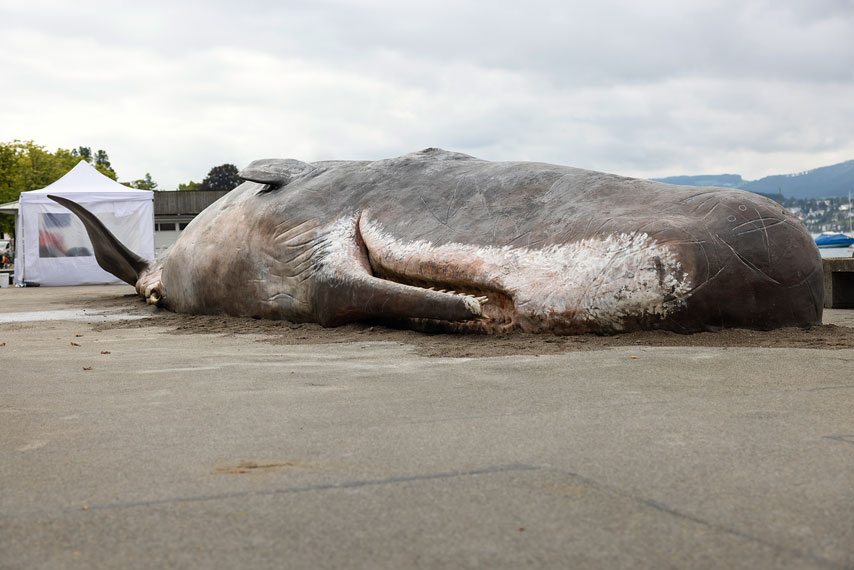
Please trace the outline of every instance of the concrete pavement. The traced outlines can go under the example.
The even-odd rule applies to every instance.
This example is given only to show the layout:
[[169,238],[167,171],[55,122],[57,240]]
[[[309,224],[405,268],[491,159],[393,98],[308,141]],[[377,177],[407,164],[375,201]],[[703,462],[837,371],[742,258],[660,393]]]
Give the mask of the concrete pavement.
[[[0,324],[0,481],[0,568],[854,568],[854,350],[666,348],[632,347],[558,355],[487,358],[423,358],[396,342],[285,346],[257,342],[254,335],[173,335],[156,326],[95,331],[84,321],[52,320]],[[116,295],[114,288],[52,288],[35,293],[0,290],[0,313],[63,308],[71,296]],[[828,313],[842,324],[850,321],[850,311]]]

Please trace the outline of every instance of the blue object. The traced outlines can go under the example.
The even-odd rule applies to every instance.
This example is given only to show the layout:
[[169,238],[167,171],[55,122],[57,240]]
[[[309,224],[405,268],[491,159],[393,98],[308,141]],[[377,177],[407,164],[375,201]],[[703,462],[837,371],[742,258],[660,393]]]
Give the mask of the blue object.
[[840,232],[824,232],[815,238],[816,245],[820,248],[841,247],[846,247],[854,244],[854,237]]

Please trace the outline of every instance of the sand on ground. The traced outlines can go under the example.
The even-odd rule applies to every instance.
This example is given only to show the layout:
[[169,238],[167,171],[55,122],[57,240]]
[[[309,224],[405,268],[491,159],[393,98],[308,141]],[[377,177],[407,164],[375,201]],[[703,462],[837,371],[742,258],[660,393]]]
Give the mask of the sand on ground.
[[185,315],[146,305],[138,295],[104,291],[104,295],[72,301],[76,306],[146,317],[94,324],[97,330],[116,328],[155,326],[166,328],[171,334],[218,334],[227,335],[246,334],[259,335],[260,341],[278,344],[314,344],[387,341],[413,345],[419,355],[442,357],[484,357],[514,355],[539,355],[588,350],[598,350],[620,346],[681,346],[797,348],[838,349],[854,348],[854,311],[832,311],[832,321],[840,323],[806,327],[791,327],[767,331],[734,329],[685,335],[666,331],[645,331],[606,336],[589,334],[572,336],[517,333],[497,335],[429,333],[399,329],[380,324],[360,323],[325,329],[318,324],[211,315]]

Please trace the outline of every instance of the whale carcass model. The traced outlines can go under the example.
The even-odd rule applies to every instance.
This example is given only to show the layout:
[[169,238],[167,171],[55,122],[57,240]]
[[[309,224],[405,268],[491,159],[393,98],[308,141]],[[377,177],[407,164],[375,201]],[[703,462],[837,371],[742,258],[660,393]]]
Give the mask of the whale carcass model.
[[777,203],[744,191],[676,186],[556,165],[525,162],[492,162],[438,149],[429,149],[397,158],[377,161],[330,161],[310,163],[281,159],[257,160],[239,173],[244,182],[198,215],[169,250],[152,262],[127,250],[92,214],[70,200],[54,197],[84,220],[101,267],[134,286],[150,302],[181,313],[235,315],[335,325],[356,321],[380,319],[403,322],[405,326],[461,331],[498,332],[516,330],[565,334],[660,329],[688,332],[734,327],[762,329],[819,324],[824,300],[820,254],[804,226]]

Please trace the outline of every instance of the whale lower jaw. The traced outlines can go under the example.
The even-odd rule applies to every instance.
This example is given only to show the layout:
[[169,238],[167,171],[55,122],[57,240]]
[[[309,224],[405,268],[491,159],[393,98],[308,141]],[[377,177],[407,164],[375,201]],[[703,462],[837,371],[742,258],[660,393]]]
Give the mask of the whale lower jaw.
[[427,318],[410,319],[410,324],[423,329],[496,333],[518,330],[529,332],[549,331],[557,334],[612,333],[639,327],[653,328],[666,317],[682,308],[692,286],[674,251],[641,232],[611,235],[540,249],[481,246],[457,243],[434,244],[426,241],[402,241],[364,214],[357,221],[357,229],[373,274],[381,279],[436,292],[475,299],[482,304],[482,318],[451,322]]

